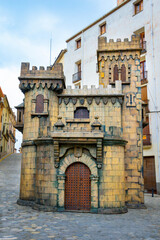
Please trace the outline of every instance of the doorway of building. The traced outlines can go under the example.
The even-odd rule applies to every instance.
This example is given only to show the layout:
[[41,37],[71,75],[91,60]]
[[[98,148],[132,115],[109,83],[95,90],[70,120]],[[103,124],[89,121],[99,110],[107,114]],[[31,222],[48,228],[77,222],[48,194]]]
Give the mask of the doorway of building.
[[156,194],[156,183],[155,166],[155,161],[154,156],[150,156],[152,157],[144,157],[144,190],[148,192],[152,192],[152,188]]
[[65,209],[68,210],[78,210],[89,211],[91,206],[91,184],[90,177],[91,173],[89,169],[85,164],[78,162],[72,164],[67,168],[66,173],[65,192]]

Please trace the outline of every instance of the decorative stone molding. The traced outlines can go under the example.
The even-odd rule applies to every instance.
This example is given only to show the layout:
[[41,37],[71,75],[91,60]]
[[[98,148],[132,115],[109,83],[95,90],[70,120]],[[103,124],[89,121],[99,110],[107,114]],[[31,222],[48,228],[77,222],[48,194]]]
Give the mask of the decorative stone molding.
[[79,101],[81,105],[83,105],[85,100],[84,98],[80,98]]
[[100,168],[102,167],[103,158],[102,157],[102,151],[103,153],[102,148],[102,139],[97,139],[97,167]]
[[110,100],[106,97],[103,97],[103,99],[102,99],[105,106],[108,102]]
[[66,179],[66,175],[57,175],[57,180],[65,180]]
[[57,130],[63,130],[64,125],[65,126],[63,122],[62,121],[62,117],[60,116],[58,116],[58,120],[54,125],[54,126],[56,129]]
[[64,98],[64,102],[67,106],[68,104],[70,99],[68,98]]
[[72,103],[75,105],[77,102],[77,98],[72,98]]
[[60,152],[59,147],[59,142],[58,141],[54,141],[54,156],[55,168],[58,168],[59,166],[59,150]]
[[135,103],[136,95],[136,94],[131,92],[127,94],[126,95],[127,101],[126,102],[126,106],[129,107],[136,107],[136,101]]
[[97,176],[91,175],[90,177],[91,181],[99,182],[97,181],[99,181],[99,177]]
[[83,153],[82,152],[82,156],[78,158],[74,156],[74,154],[66,156],[63,160],[61,160],[59,168],[59,174],[65,174],[65,172],[68,166],[72,164],[72,163],[79,162],[83,163],[88,166],[90,170],[92,175],[97,176],[98,176],[98,174],[97,167],[95,162],[92,158],[87,155]]
[[78,158],[80,158],[82,155],[82,147],[79,147],[75,146],[74,151],[74,156]]
[[95,120],[94,121],[91,125],[92,129],[92,131],[101,131],[102,127],[102,124],[98,121],[99,117],[97,116],[95,116]]
[[90,106],[92,103],[93,99],[94,98],[90,97],[88,99],[87,97],[87,102]]
[[112,104],[114,105],[116,103],[116,99],[117,98],[113,97],[111,99]]
[[95,101],[98,106],[100,103],[100,99],[101,101],[100,97],[95,97]]

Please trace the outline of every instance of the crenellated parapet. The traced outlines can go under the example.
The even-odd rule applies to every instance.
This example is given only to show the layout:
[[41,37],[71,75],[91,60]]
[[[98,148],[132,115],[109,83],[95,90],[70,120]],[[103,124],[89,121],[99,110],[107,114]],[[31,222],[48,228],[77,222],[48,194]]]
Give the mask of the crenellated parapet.
[[141,50],[140,44],[140,40],[139,36],[135,35],[133,35],[131,36],[131,40],[130,42],[128,38],[123,39],[125,40],[123,41],[120,40],[122,39],[117,39],[117,41],[115,41],[112,39],[109,40],[109,42],[107,42],[107,38],[105,37],[99,37],[98,42],[98,52],[104,51],[105,50],[113,52],[116,51],[122,51],[120,50],[126,51],[130,51]]
[[106,37],[100,37],[98,40],[97,63],[98,62],[99,81],[100,85],[102,85],[106,87],[109,83],[114,85],[116,80],[121,80],[123,85],[130,85],[132,81],[133,83],[132,73],[134,70],[134,66],[140,66],[140,55],[141,49],[140,44],[140,40],[139,36],[133,35],[131,36],[131,40],[130,42],[128,38],[125,38],[123,42],[121,39],[117,39],[116,43],[113,39],[110,39],[108,43]]
[[20,80],[20,84],[19,86],[22,92],[24,93],[32,89],[41,87],[44,88],[46,87],[51,90],[59,92],[63,91],[63,90],[65,87],[65,79],[63,71],[63,67],[61,63],[58,63],[53,66],[55,67],[48,66],[46,70],[43,66],[38,67],[40,68],[39,69],[35,66],[32,67],[32,70],[30,70],[30,63],[22,63],[21,66],[21,71],[19,79]]
[[121,95],[122,93],[122,82],[120,81],[116,81],[115,83],[115,87],[108,85],[105,89],[101,84],[97,89],[95,85],[92,85],[91,88],[87,88],[89,87],[86,85],[83,86],[82,89],[76,88],[72,88],[72,86],[67,86],[66,90],[65,88],[62,95],[60,96],[70,96],[72,95],[76,97],[77,96],[96,96],[117,95]]

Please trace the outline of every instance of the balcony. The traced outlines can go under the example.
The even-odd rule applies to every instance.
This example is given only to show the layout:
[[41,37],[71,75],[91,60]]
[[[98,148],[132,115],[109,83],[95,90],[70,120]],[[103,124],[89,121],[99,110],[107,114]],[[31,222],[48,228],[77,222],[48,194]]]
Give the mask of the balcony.
[[81,72],[78,72],[72,75],[72,82],[74,83],[80,80],[81,80],[81,73],[83,72],[79,71]]
[[141,54],[145,53],[147,50],[147,46],[146,41],[144,41],[140,43],[140,46],[142,50],[141,49]]
[[9,136],[14,143],[16,142],[15,136],[14,135],[10,129],[9,132]]
[[147,81],[148,77],[148,73],[149,72],[145,71],[141,73],[141,85],[146,84],[148,83],[148,79]]
[[143,146],[151,146],[151,134],[144,134],[143,137]]

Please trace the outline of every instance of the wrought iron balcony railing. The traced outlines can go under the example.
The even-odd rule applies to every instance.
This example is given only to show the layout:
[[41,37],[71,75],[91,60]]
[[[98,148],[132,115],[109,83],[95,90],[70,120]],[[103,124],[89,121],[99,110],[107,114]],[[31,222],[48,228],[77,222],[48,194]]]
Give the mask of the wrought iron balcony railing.
[[80,80],[81,80],[81,73],[83,72],[79,71],[81,72],[78,72],[74,74],[73,73],[72,79],[73,84],[74,83]]
[[143,146],[150,146],[151,144],[151,134],[144,134],[143,137]]
[[140,46],[142,50],[140,51],[143,53],[147,51],[147,46],[146,41],[144,41],[140,43]]
[[145,71],[141,73],[141,83],[142,85],[148,83],[148,73],[149,72]]

